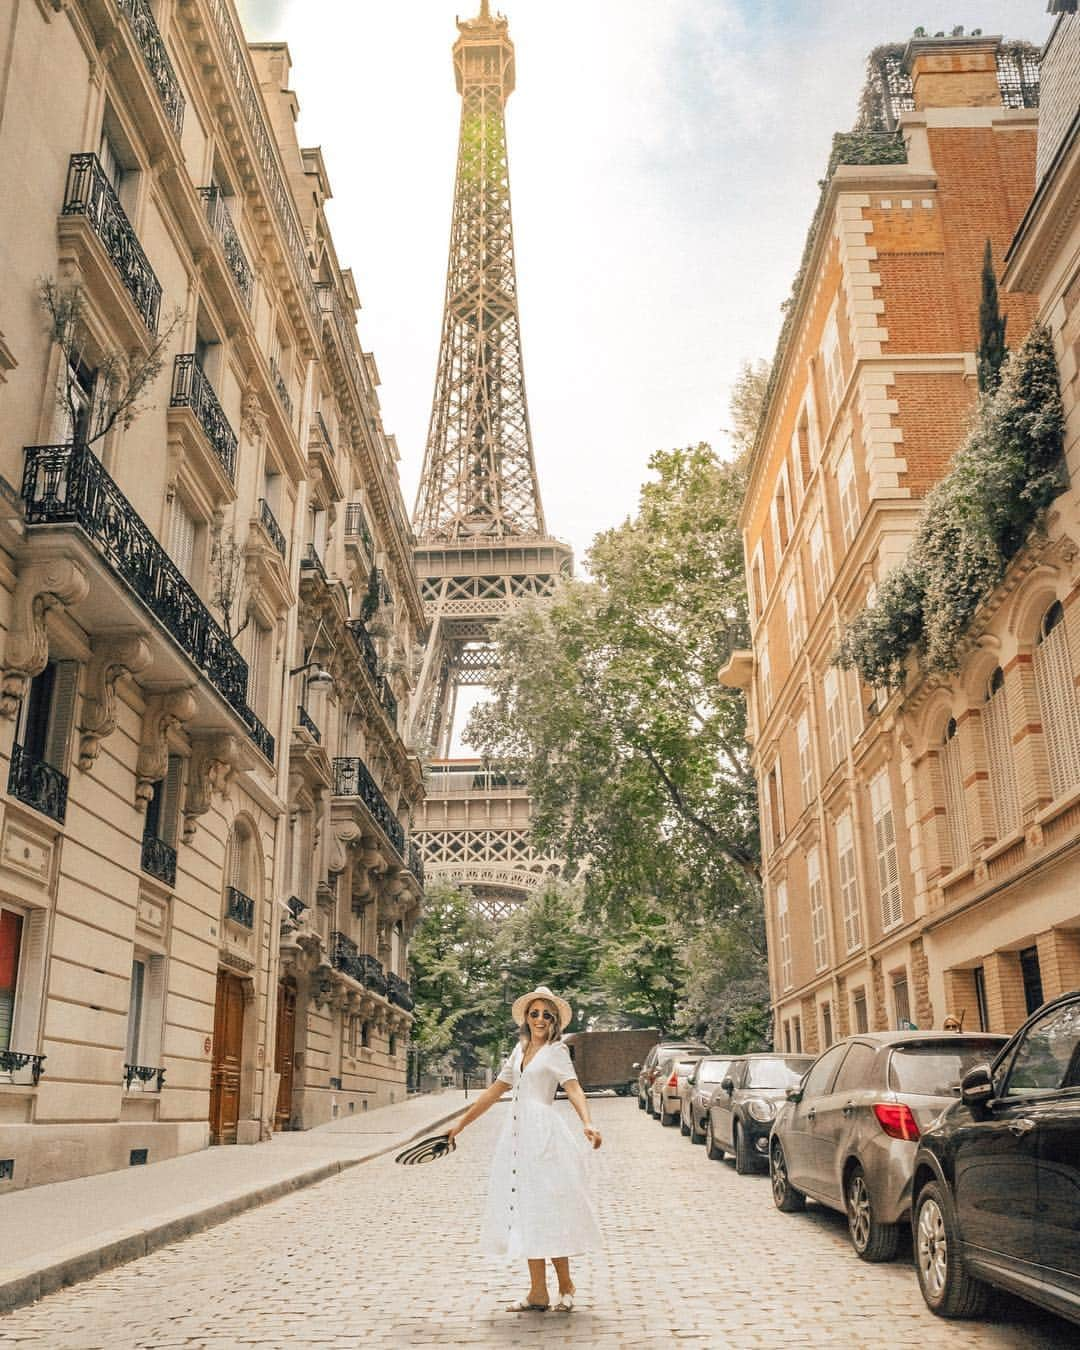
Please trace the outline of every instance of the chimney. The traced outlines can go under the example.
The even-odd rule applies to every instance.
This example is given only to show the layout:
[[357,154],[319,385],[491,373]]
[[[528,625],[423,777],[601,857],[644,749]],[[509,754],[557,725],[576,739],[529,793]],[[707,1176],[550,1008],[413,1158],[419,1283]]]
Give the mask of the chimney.
[[996,54],[1001,41],[1000,36],[913,38],[907,45],[903,62],[912,77],[914,105],[917,110],[946,107],[1000,107],[1002,102],[997,73]]

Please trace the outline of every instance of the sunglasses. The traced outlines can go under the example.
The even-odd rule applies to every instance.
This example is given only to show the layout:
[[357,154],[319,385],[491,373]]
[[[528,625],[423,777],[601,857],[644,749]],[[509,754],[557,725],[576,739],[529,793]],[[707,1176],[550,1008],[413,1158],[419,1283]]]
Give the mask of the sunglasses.
[[550,1011],[537,1009],[533,1009],[528,1012],[528,1017],[535,1020],[541,1018],[546,1021],[551,1022],[555,1022],[555,1017]]

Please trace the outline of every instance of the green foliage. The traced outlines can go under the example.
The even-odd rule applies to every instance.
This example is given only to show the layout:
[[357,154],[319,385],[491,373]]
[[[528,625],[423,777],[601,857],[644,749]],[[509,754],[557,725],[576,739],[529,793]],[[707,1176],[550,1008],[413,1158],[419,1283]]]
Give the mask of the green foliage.
[[1051,335],[1045,327],[1036,327],[1003,365],[997,389],[979,400],[971,429],[946,475],[927,496],[909,556],[883,579],[874,603],[855,617],[843,634],[836,659],[841,666],[856,668],[867,683],[895,687],[902,684],[907,660],[913,648],[923,669],[947,675],[958,667],[961,640],[981,602],[1003,577],[1005,569],[1065,485],[1062,456],[1064,414]]
[[997,283],[993,263],[991,243],[988,237],[985,244],[984,258],[981,279],[981,295],[979,311],[979,343],[976,354],[978,388],[982,394],[992,393],[999,383],[1001,368],[1006,356],[1005,336],[1007,319],[1000,313]]
[[764,958],[766,949],[764,918],[761,905],[749,897],[729,917],[718,923],[702,924],[685,945],[687,975],[685,989],[685,1014],[688,1024],[716,1050],[737,1053],[770,1048],[771,1023],[768,981]]
[[583,916],[580,889],[569,885],[553,884],[531,898],[503,921],[498,930],[496,948],[499,970],[508,972],[510,992],[513,996],[541,984],[549,986],[567,999],[575,1010],[575,1026],[583,1026],[594,1014],[607,1010],[608,1004],[597,986],[598,957],[597,935]]

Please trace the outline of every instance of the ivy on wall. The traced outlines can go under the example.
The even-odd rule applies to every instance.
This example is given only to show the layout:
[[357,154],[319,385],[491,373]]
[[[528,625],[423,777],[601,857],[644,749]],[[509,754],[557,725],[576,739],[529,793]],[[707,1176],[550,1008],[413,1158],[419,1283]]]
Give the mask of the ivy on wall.
[[980,398],[968,433],[945,477],[927,495],[909,555],[886,575],[879,587],[874,602],[857,615],[843,632],[835,663],[845,668],[855,668],[867,685],[900,687],[913,648],[920,667],[928,673],[951,674],[959,665],[961,641],[979,605],[1001,580],[1008,565],[1041,520],[1052,500],[1067,486],[1063,458],[1064,412],[1051,333],[1038,325],[1003,365],[998,388]]

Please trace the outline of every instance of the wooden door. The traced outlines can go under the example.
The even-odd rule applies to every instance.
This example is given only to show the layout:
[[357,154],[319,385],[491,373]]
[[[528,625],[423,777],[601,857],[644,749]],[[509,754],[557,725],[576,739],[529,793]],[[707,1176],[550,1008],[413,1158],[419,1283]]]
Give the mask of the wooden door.
[[297,995],[295,981],[289,976],[279,982],[277,1008],[275,1044],[275,1071],[280,1075],[275,1117],[275,1129],[280,1130],[288,1128],[291,1116],[296,1007]]
[[244,999],[243,983],[238,977],[225,970],[218,970],[211,1078],[210,1114],[211,1143],[236,1143],[239,1107],[242,1054]]

